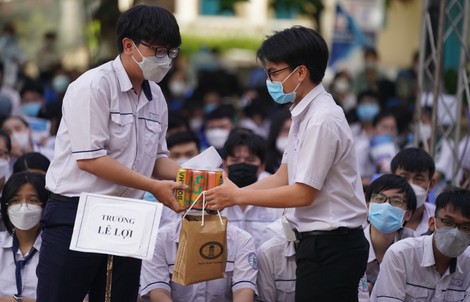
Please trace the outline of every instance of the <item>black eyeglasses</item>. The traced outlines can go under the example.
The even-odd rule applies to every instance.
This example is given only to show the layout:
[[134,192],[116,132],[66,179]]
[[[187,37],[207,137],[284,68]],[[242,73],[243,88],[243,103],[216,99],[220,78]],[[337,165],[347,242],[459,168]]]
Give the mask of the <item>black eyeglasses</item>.
[[158,47],[154,47],[146,43],[141,41],[140,44],[142,44],[147,47],[151,48],[155,53],[155,57],[160,58],[164,58],[167,54],[169,58],[174,59],[176,58],[179,53],[179,48],[174,48]]
[[407,202],[399,198],[393,197],[389,197],[381,193],[371,194],[371,201],[375,202],[376,203],[384,203],[388,200],[391,205],[393,206],[400,207],[402,206]]
[[470,236],[470,224],[458,224],[451,220],[446,218],[438,217],[440,216],[434,216],[437,218],[447,227],[456,228],[456,227],[461,231]]
[[271,77],[272,75],[282,71],[286,70],[290,68],[290,66],[287,66],[287,67],[276,70],[269,72],[265,69],[265,71],[264,69],[265,73],[270,80],[271,81],[272,81]]

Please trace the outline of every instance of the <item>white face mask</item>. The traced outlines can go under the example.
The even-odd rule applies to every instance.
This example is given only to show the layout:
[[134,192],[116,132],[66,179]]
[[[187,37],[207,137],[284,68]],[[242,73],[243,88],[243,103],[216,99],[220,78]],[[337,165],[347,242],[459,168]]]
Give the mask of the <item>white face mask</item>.
[[202,126],[203,123],[203,119],[201,118],[194,118],[189,121],[190,126],[191,130],[194,132],[198,132]]
[[441,227],[436,229],[434,236],[436,247],[442,254],[448,257],[456,257],[463,253],[470,244],[470,237],[456,228],[448,227]]
[[175,80],[169,83],[169,89],[173,96],[179,96],[183,95],[186,89],[186,85],[184,81],[177,81]]
[[205,131],[205,135],[209,144],[213,146],[217,149],[219,149],[223,147],[229,135],[230,130],[224,129],[217,128],[213,129],[209,129]]
[[420,137],[421,141],[430,139],[432,135],[432,129],[431,125],[422,123],[419,123],[419,125]]
[[42,216],[43,209],[41,206],[28,204],[28,205],[22,203],[22,204],[13,205],[8,207],[8,215],[11,222],[16,229],[23,230],[29,230],[38,225]]
[[276,140],[276,147],[279,152],[284,153],[286,146],[287,148],[288,142],[288,137],[286,136],[282,136],[284,137],[278,137]]
[[154,56],[144,57],[135,44],[133,45],[142,57],[142,61],[138,62],[132,55],[133,60],[138,64],[142,71],[145,79],[151,81],[158,83],[162,80],[171,68],[172,66],[172,59],[168,57],[168,55],[161,59]]
[[410,184],[413,189],[416,196],[417,206],[416,208],[418,208],[424,205],[425,202],[427,197],[427,190],[426,190],[419,186],[412,183],[410,183]]
[[27,130],[23,130],[25,131],[13,132],[11,136],[12,141],[14,141],[19,146],[21,150],[27,150],[30,145],[30,136],[28,131]]
[[10,170],[9,165],[9,161],[5,160],[7,159],[0,158],[0,179],[7,176],[8,175]]

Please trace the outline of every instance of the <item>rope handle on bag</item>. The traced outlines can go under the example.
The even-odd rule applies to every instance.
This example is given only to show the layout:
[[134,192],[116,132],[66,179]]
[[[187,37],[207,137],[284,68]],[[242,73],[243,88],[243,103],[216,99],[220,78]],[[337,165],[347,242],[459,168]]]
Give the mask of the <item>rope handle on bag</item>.
[[[203,206],[202,211],[202,217],[201,226],[204,226],[204,222],[205,210],[206,206],[205,193],[207,191],[202,191],[199,195],[191,205],[183,216],[183,220],[189,212],[199,199],[202,195],[202,202]],[[218,209],[217,212],[221,225],[224,225],[224,223],[221,217],[220,212]]]

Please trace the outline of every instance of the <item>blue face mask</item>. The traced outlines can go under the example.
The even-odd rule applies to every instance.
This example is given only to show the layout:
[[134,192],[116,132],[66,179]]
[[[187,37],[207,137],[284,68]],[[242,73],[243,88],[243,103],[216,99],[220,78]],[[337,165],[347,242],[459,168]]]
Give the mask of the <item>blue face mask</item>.
[[386,202],[381,204],[371,202],[369,205],[369,209],[368,218],[370,223],[378,230],[382,233],[387,234],[391,233],[400,229],[403,225],[403,220],[405,213],[403,209],[393,206]]
[[365,103],[360,105],[356,108],[356,113],[359,119],[360,120],[364,122],[372,122],[375,116],[379,113],[380,109],[376,104],[369,103]]
[[42,105],[40,102],[32,102],[22,105],[21,104],[21,109],[22,113],[28,116],[35,117],[37,117]]
[[290,73],[288,77],[281,82],[274,81],[270,81],[268,78],[266,81],[267,88],[269,93],[275,102],[279,104],[285,104],[290,103],[294,101],[296,96],[296,91],[298,87],[300,84],[300,82],[298,83],[293,92],[289,93],[284,93],[282,84],[294,73],[297,68]]

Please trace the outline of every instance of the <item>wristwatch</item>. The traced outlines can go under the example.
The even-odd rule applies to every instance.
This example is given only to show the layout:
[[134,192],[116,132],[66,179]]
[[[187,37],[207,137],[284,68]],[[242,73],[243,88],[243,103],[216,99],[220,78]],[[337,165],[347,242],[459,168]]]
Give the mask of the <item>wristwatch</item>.
[[23,302],[23,297],[21,296],[13,295],[13,299],[14,298],[16,302]]

